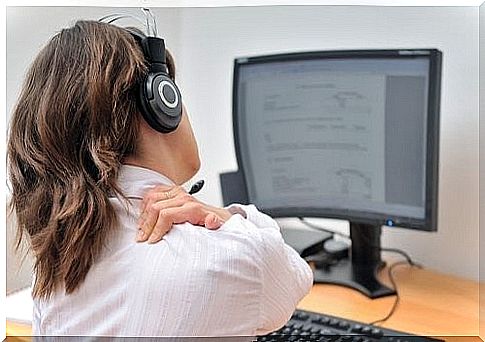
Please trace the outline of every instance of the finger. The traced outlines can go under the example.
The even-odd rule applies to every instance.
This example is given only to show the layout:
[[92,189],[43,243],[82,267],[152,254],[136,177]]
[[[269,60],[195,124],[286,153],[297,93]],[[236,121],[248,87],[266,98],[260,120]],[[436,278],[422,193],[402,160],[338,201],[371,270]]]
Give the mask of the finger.
[[142,212],[149,206],[153,203],[158,201],[163,200],[169,199],[173,197],[173,188],[169,188],[163,191],[154,191],[154,190],[149,192],[144,196],[141,207],[141,212]]
[[187,192],[182,186],[176,185],[166,186],[168,185],[158,185],[160,186],[156,186],[150,190],[147,194],[157,194],[165,192],[169,192],[175,196],[181,193],[185,193]]
[[187,193],[181,186],[172,186],[160,185],[153,188],[146,193],[143,199],[141,207],[141,213],[145,210],[147,206],[151,205],[153,203],[163,200],[167,200],[178,196]]
[[220,228],[220,227],[223,223],[220,217],[219,217],[214,213],[209,213],[205,218],[204,222],[204,226],[208,229],[213,230]]
[[158,193],[163,192],[169,191],[173,189],[175,187],[171,185],[158,185],[153,187],[152,187],[144,194],[143,198],[143,202],[145,203],[149,201],[151,197],[152,196]]
[[159,214],[158,219],[154,228],[151,234],[148,239],[148,243],[152,244],[157,242],[161,240],[166,233],[171,229],[173,224],[172,220],[168,211],[159,211]]
[[[151,204],[155,211],[159,210],[158,211],[173,207],[177,207],[181,206],[189,201],[193,201],[194,199],[189,195],[186,196],[181,196],[167,200],[164,200],[154,203]],[[138,222],[138,228],[142,227],[147,219],[148,215],[146,211],[141,214],[139,219]]]
[[158,219],[159,211],[154,205],[150,205],[145,209],[145,213],[142,216],[139,221],[139,229],[137,235],[136,242],[142,242],[147,240],[154,228]]
[[183,207],[178,207],[168,208],[164,210],[160,210],[156,224],[148,239],[148,243],[155,243],[161,240],[164,235],[172,228],[173,224],[188,222],[194,223],[196,221],[205,214],[197,206],[187,207],[181,206]]
[[[189,202],[194,202],[195,200],[193,197],[185,192],[180,192],[179,196],[175,198],[167,200],[163,200],[155,203],[152,203],[148,206],[149,210],[145,210],[142,214],[138,221],[138,227],[139,229],[136,240],[140,242],[146,241],[150,236],[155,228],[159,216],[159,212],[170,208],[183,206]],[[186,222],[187,221],[183,221],[179,223]]]
[[[150,202],[149,206],[154,206],[156,210],[161,210],[172,207],[177,207],[183,205],[184,203],[196,201],[194,197],[185,192],[180,192],[176,197],[169,199],[163,199],[156,202]],[[138,226],[141,227],[147,218],[147,211],[142,211],[139,218],[138,222]]]

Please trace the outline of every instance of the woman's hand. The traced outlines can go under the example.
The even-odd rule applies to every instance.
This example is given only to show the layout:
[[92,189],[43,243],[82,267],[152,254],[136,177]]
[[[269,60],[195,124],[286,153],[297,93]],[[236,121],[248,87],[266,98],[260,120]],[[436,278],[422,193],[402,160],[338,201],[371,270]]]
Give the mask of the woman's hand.
[[195,225],[203,226],[209,229],[217,229],[233,215],[228,210],[207,205],[199,201],[188,193],[180,186],[172,186],[160,185],[149,191],[144,197],[141,208],[141,215],[138,224],[137,242],[143,242],[148,240],[148,243],[155,243],[161,240],[164,235],[171,229],[173,224],[189,222]]

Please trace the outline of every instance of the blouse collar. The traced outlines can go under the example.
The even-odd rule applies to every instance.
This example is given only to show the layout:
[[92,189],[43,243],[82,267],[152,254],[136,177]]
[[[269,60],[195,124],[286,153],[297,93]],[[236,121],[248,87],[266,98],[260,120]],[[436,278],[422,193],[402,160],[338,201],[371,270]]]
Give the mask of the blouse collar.
[[118,184],[123,194],[130,198],[142,199],[147,191],[158,185],[162,185],[175,186],[174,182],[164,175],[153,170],[133,165],[123,164],[120,169],[118,177]]

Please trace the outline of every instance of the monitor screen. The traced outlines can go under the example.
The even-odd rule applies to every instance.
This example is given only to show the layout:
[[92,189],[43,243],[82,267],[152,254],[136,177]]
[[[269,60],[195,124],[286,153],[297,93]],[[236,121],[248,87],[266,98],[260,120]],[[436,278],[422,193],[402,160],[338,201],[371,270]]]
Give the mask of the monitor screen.
[[236,59],[235,76],[235,112],[238,160],[243,166],[249,201],[260,207],[284,216],[286,208],[290,208],[293,216],[299,207],[303,214],[306,208],[319,209],[323,216],[347,218],[374,218],[390,225],[402,223],[423,223],[427,218],[427,182],[435,182],[427,168],[437,161],[436,150],[430,140],[430,104],[430,83],[435,81],[430,70],[430,54],[416,55],[400,54],[361,56],[354,51],[351,55],[326,53],[321,55],[295,54],[282,58]]

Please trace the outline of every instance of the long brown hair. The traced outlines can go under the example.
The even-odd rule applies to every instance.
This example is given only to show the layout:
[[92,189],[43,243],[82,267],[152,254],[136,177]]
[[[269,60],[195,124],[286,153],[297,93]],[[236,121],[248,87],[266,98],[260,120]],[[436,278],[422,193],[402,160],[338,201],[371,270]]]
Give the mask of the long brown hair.
[[[35,258],[34,271],[36,276],[33,291],[34,297],[48,298],[59,286],[63,286],[67,293],[72,293],[83,281],[93,263],[99,255],[107,238],[117,225],[117,218],[108,196],[113,193],[122,196],[115,182],[123,157],[135,152],[140,117],[136,103],[136,86],[146,71],[145,61],[141,50],[131,35],[119,27],[94,21],[77,21],[75,25],[56,34],[39,53],[28,71],[22,90],[11,119],[7,151],[9,176],[12,187],[11,209],[16,212],[18,228],[18,246],[24,238],[28,239]],[[169,69],[173,77],[174,70],[172,57],[168,55]]]

